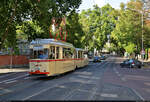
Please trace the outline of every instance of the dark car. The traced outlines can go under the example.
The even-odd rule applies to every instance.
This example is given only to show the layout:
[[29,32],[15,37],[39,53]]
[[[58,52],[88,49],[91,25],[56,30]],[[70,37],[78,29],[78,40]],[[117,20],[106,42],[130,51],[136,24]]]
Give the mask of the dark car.
[[123,68],[123,67],[136,68],[141,68],[142,64],[143,63],[136,59],[128,59],[124,61],[119,65]]
[[93,60],[93,62],[101,62],[100,57],[99,56],[95,56]]
[[102,55],[100,58],[100,60],[105,60],[106,58],[106,56]]

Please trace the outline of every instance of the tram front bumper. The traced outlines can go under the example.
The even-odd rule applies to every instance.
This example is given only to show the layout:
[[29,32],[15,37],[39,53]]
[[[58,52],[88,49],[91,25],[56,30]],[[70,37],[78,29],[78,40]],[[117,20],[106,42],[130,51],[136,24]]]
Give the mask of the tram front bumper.
[[36,72],[29,72],[30,75],[37,74],[51,74],[48,72],[41,72],[38,70],[34,71]]

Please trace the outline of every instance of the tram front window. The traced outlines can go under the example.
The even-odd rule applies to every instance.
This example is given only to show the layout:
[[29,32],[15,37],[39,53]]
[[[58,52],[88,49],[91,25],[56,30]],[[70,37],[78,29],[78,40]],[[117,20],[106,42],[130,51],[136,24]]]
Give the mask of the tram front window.
[[44,53],[44,51],[40,51],[38,57],[40,59],[48,59],[48,53]]
[[35,51],[31,50],[30,58],[35,59],[48,59],[48,49],[43,49],[45,50],[33,50]]

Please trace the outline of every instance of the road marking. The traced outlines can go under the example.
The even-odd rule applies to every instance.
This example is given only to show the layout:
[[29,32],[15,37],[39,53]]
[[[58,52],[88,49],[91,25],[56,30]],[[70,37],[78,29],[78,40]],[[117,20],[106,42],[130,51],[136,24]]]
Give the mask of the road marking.
[[15,82],[17,82],[17,80],[13,80],[13,81],[4,82],[7,84]]
[[17,73],[11,73],[9,74],[0,76],[0,78],[2,78],[7,77],[11,75],[15,74]]
[[64,100],[68,98],[69,96],[72,97],[77,89],[81,89],[80,88],[82,85],[81,83],[78,87],[78,88],[76,88],[70,91],[67,95],[62,98],[62,100]]
[[12,91],[7,89],[1,88],[0,89],[0,95],[1,95],[12,92]]
[[119,96],[116,94],[111,94],[103,93],[99,96],[106,97],[117,98]]
[[126,79],[125,78],[121,78],[122,81],[126,81]]
[[65,86],[61,85],[57,87],[61,88],[67,88]]
[[82,72],[74,72],[74,74],[80,74],[89,75],[93,75],[91,74],[93,73],[84,71]]
[[93,99],[96,94],[97,90],[97,87],[95,87],[92,91],[92,92],[89,98],[87,99]]
[[132,88],[131,90],[133,90],[139,98],[143,101],[144,101],[144,99],[136,90]]
[[25,77],[27,78],[23,78],[26,79],[30,79],[32,77]]
[[44,92],[49,90],[49,89],[59,86],[57,84],[51,87],[49,87],[38,92],[34,94],[23,99],[23,100],[27,100],[31,98],[32,97],[36,96]]
[[78,77],[90,79],[91,77],[90,76],[78,75]]
[[101,78],[99,77],[93,77],[95,76],[91,77],[91,79],[99,80]]
[[89,81],[81,79],[77,78],[79,79],[75,78],[68,78],[71,80],[69,81],[82,83],[84,84],[88,84],[92,82],[91,81],[90,79]]
[[2,83],[14,80],[25,76],[28,76],[28,74],[27,74],[14,78],[2,81],[0,83]]
[[121,74],[118,73],[117,75],[120,77],[121,77]]
[[144,85],[150,86],[150,83],[147,82],[143,84],[146,84]]

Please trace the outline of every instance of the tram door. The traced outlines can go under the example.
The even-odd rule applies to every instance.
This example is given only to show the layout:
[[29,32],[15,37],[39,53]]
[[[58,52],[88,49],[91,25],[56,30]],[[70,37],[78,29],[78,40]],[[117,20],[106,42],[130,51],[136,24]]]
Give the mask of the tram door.
[[62,48],[60,46],[56,46],[55,49],[55,60],[56,58],[55,65],[55,70],[57,74],[62,73],[63,62],[61,58],[63,58],[61,56]]
[[63,48],[63,60],[64,58],[63,64],[63,68],[64,72],[68,71],[73,70],[75,69],[74,60],[73,61],[74,57],[74,49],[70,48]]
[[55,65],[56,67],[55,58],[55,46],[50,46],[49,53],[49,60],[50,58],[49,65],[49,70],[51,74],[56,74],[56,70]]

